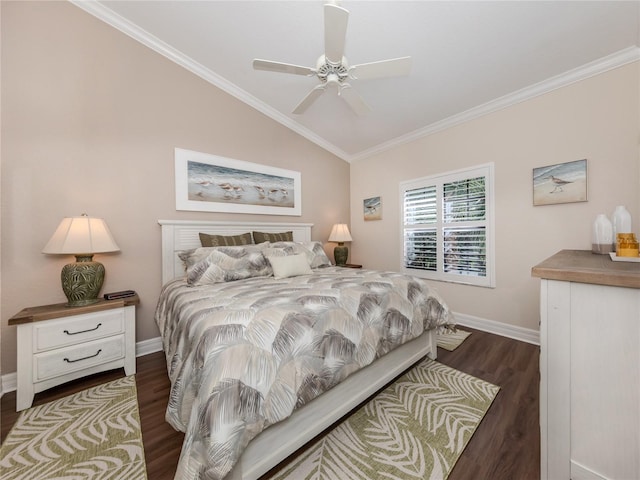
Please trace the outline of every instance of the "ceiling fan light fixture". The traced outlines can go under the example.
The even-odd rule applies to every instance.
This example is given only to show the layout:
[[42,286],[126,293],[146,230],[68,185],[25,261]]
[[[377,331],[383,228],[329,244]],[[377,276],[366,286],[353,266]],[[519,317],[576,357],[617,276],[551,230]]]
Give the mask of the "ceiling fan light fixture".
[[334,73],[329,73],[331,74],[327,75],[326,82],[327,86],[339,88],[341,84],[344,81],[338,75]]
[[350,78],[355,79],[368,79],[408,75],[411,64],[411,57],[404,57],[358,65],[349,66],[343,54],[346,40],[346,34],[349,12],[345,9],[332,3],[324,4],[324,13],[325,53],[318,58],[315,69],[301,66],[263,60],[255,59],[253,63],[254,69],[310,76],[316,75],[321,83],[312,90],[293,110],[293,114],[301,114],[318,99],[327,87],[338,87],[338,93],[358,116],[368,113],[371,109],[346,81]]

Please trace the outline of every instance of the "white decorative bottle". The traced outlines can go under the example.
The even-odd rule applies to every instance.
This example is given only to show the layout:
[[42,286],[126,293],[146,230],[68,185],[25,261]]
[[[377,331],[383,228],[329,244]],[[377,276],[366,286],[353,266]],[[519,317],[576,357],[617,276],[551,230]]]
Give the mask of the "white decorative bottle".
[[617,242],[617,233],[631,233],[631,216],[625,206],[620,205],[615,207],[612,217],[613,235],[612,242],[613,246],[613,250],[615,251]]
[[599,254],[607,254],[612,251],[614,240],[612,223],[605,214],[598,214],[593,223],[592,236],[592,252]]

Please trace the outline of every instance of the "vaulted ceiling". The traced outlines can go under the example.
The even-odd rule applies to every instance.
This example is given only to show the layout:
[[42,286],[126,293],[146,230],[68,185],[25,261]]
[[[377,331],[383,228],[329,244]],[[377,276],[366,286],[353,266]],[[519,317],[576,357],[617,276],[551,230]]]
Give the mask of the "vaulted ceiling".
[[72,1],[77,5],[347,161],[360,160],[377,152],[585,78],[640,59],[640,2],[636,1],[343,1],[338,4],[349,11],[344,55],[352,65],[405,56],[412,56],[411,73],[405,77],[349,80],[351,85],[371,108],[371,112],[359,117],[334,91],[327,91],[300,116],[290,112],[320,81],[317,77],[253,70],[252,60],[258,58],[315,68],[318,57],[324,53],[324,1],[178,1]]

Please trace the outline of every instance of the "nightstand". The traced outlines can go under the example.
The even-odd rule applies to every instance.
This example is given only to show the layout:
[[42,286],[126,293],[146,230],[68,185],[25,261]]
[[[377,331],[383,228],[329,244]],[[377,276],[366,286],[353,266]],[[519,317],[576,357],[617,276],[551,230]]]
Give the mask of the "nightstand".
[[342,265],[336,265],[336,266],[344,268],[351,268],[358,269],[362,268],[362,265],[358,264],[344,264]]
[[92,374],[123,367],[126,375],[135,374],[135,309],[140,299],[136,296],[113,300],[101,300],[88,306],[70,307],[65,303],[26,308],[11,318],[7,324],[17,326],[17,389],[16,410],[20,411],[30,407],[35,394],[60,384]]

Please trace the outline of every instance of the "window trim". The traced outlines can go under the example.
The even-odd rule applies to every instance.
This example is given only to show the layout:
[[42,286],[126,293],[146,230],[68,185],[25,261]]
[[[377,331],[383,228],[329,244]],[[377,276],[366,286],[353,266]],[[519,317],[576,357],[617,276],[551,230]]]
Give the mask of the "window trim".
[[[445,172],[400,182],[399,188],[400,220],[400,272],[426,279],[491,288],[496,288],[495,261],[495,226],[494,163],[490,162],[472,167]],[[485,177],[485,210],[486,220],[482,221],[486,229],[486,276],[480,277],[443,272],[442,235],[443,220],[442,213],[442,184],[469,179],[480,176]],[[405,209],[404,196],[406,191],[431,185],[436,185],[436,196],[438,205],[436,226],[437,238],[437,272],[408,268],[404,264],[405,234]]]

